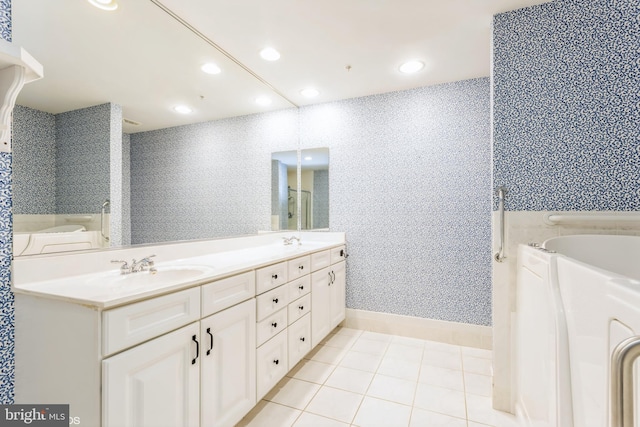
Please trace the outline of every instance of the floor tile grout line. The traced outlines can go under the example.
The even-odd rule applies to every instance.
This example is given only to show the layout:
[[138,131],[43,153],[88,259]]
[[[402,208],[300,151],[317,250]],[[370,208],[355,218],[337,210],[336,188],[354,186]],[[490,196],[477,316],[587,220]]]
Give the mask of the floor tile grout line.
[[426,344],[427,343],[423,342],[422,349],[422,353],[420,358],[420,362],[419,366],[418,373],[416,380],[416,389],[414,390],[414,394],[412,402],[409,420],[408,427],[410,427],[413,419],[415,407],[415,402],[417,394],[417,390],[419,382],[420,377],[422,372],[424,356],[426,349]]
[[[385,343],[387,344],[384,351],[379,360],[377,366],[369,383],[363,395],[359,405],[354,414],[351,420],[350,425],[354,424],[356,418],[361,408],[365,398],[365,397],[369,396],[367,394],[375,377],[377,374],[385,354],[386,354],[389,344]],[[362,335],[361,333],[358,339],[361,339]],[[354,344],[355,346],[355,341]]]

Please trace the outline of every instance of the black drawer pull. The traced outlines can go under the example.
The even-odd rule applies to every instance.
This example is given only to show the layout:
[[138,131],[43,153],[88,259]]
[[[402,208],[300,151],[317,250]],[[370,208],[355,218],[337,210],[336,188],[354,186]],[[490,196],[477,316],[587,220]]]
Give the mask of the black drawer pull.
[[277,276],[279,275],[276,274],[272,275],[273,280],[274,279],[277,279],[279,277]]
[[279,360],[278,359],[274,359],[276,360],[273,360],[273,363],[277,365],[279,364]]
[[277,324],[278,326],[277,322],[273,322],[271,325],[273,326],[271,327],[277,328]]
[[279,300],[278,298],[274,298],[273,301],[276,305],[277,304]]
[[197,359],[199,356],[199,343],[196,335],[193,335],[192,338],[192,342],[193,340],[196,344],[196,355],[194,359],[192,359],[192,364],[195,364]]
[[300,285],[299,288],[300,290],[304,290],[304,286],[302,285]]
[[303,264],[302,266],[301,264],[299,267],[300,270],[303,270],[304,268]]
[[300,341],[304,342],[305,341],[305,337],[300,337]]
[[210,355],[212,350],[213,350],[214,338],[213,334],[211,332],[211,328],[207,328],[206,332],[210,337],[210,347],[207,351],[206,354],[207,356]]
[[298,310],[302,310],[300,311],[304,310],[304,305],[303,307],[302,305],[298,307],[300,309]]

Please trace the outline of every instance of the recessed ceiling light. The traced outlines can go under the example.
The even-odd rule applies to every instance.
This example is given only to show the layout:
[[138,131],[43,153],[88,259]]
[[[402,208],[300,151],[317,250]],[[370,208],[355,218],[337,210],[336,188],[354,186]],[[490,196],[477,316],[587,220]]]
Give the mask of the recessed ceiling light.
[[269,97],[265,96],[261,96],[261,97],[256,98],[255,102],[259,105],[263,106],[267,106],[271,104],[272,102],[272,101]]
[[279,59],[280,57],[280,53],[275,49],[271,47],[266,47],[260,51],[260,56],[264,59],[270,61],[275,61]]
[[399,68],[399,69],[402,73],[409,74],[417,72],[424,68],[425,64],[421,61],[417,60],[413,60],[403,63]]
[[207,63],[203,65],[202,64],[201,69],[202,71],[208,74],[212,74],[213,75],[221,73],[221,70],[216,64],[212,63]]
[[179,105],[174,107],[174,111],[175,111],[182,114],[188,114],[192,112],[193,111],[190,107],[183,105]]
[[118,6],[116,0],[88,0],[92,5],[101,9],[111,11],[116,10]]
[[319,91],[313,88],[306,88],[300,91],[300,93],[305,97],[310,98],[315,97],[319,95]]

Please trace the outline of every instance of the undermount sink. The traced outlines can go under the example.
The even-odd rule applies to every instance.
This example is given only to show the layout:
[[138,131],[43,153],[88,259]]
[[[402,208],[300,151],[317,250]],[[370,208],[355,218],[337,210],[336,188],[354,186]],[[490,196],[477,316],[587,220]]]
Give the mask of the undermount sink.
[[156,271],[144,271],[127,274],[120,274],[120,272],[109,272],[91,279],[88,283],[95,286],[138,288],[161,286],[191,281],[204,277],[214,272],[213,268],[205,266],[190,265],[188,266],[164,266],[156,267]]

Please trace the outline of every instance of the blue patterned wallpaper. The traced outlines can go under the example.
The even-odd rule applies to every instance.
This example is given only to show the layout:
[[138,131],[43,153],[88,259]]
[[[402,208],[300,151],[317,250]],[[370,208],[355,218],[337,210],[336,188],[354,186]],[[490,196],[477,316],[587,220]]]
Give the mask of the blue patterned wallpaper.
[[97,106],[56,114],[56,142],[57,146],[56,167],[56,212],[60,214],[75,214],[100,213],[101,205],[110,195],[110,152],[111,104],[103,104]]
[[640,3],[636,0],[558,0],[553,2],[497,15],[494,19],[494,89],[494,186],[505,185],[509,192],[505,202],[507,210],[640,210],[640,59]]
[[[346,232],[351,255],[347,272],[347,304],[352,308],[485,325],[491,322],[490,158],[489,79],[485,78],[300,108],[300,140],[303,148],[329,147],[331,158],[329,181],[331,230]],[[296,149],[298,113],[294,110],[280,111],[131,135],[132,233],[133,243],[212,237],[246,233],[269,228],[271,192],[271,152]]]
[[55,196],[56,180],[55,172],[56,166],[56,138],[55,115],[22,106],[16,105],[13,114],[12,144],[13,150],[13,214],[56,214]]
[[262,114],[252,115],[140,133],[131,134],[131,227],[132,243],[139,243],[208,238],[255,233],[259,230],[271,230],[271,153],[293,149],[297,146],[297,110],[291,109]]
[[11,42],[12,40],[12,21],[11,4],[11,0],[0,0],[0,37],[5,40]]
[[14,310],[14,299],[10,287],[11,279],[12,239],[11,188],[11,166],[12,157],[11,153],[0,152],[0,404],[8,404],[13,403],[14,397],[13,387],[15,374],[14,347],[14,324],[15,319]]
[[329,175],[328,170],[316,170],[313,174],[313,199],[312,203],[313,209],[313,228],[318,229],[329,228],[329,208],[330,204],[329,191]]
[[301,108],[301,148],[329,147],[331,156],[329,178],[331,230],[346,232],[349,252],[347,275],[347,306],[352,308],[450,321],[487,325],[491,324],[490,115],[490,87],[488,77]]
[[[15,374],[14,349],[14,302],[13,295],[10,289],[11,279],[12,240],[12,204],[11,171],[12,153],[0,152],[0,404],[10,404],[14,402],[14,391],[13,387]],[[11,0],[0,0],[0,30],[3,40],[11,41]]]

